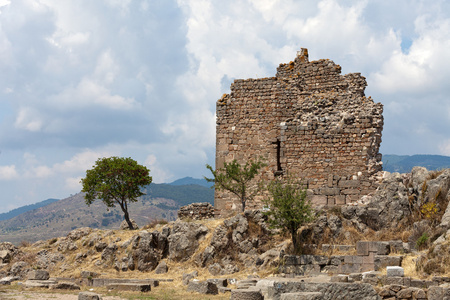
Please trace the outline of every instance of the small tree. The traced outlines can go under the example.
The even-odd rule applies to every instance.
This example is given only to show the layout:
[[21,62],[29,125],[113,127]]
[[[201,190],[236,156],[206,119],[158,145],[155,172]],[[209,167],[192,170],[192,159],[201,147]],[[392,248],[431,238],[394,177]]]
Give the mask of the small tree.
[[284,181],[280,180],[275,180],[270,183],[268,189],[271,198],[265,201],[269,208],[270,209],[264,213],[269,217],[268,221],[272,228],[277,228],[288,231],[290,233],[292,241],[294,247],[294,251],[297,251],[299,243],[297,232],[300,227],[306,223],[311,222],[314,218],[314,213],[310,202],[306,198],[306,190],[301,187],[302,186],[289,178]]
[[251,160],[247,161],[245,165],[241,165],[235,159],[230,163],[224,163],[224,167],[220,168],[215,171],[208,163],[206,166],[211,172],[214,178],[203,177],[209,182],[213,182],[216,189],[229,191],[238,197],[242,205],[242,211],[245,211],[246,203],[254,198],[262,189],[262,181],[261,179],[253,185],[251,184],[255,177],[266,164],[261,161],[257,161],[255,162]]
[[85,201],[88,206],[93,203],[96,199],[101,199],[107,207],[114,207],[117,203],[124,213],[124,217],[130,229],[134,229],[132,223],[129,218],[128,207],[128,202],[136,202],[138,197],[144,195],[140,188],[151,183],[153,178],[149,174],[150,170],[146,167],[138,164],[135,160],[128,158],[111,157],[98,159],[92,169],[86,171],[86,177],[81,179],[82,187],[82,192],[85,192]]

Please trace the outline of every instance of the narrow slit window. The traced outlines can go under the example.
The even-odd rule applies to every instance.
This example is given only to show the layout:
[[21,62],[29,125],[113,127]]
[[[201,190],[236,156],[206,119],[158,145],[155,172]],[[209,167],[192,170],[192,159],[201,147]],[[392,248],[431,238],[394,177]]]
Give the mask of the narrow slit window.
[[281,165],[281,142],[278,138],[277,141],[272,143],[276,145],[276,153],[277,169],[274,173],[276,176],[281,175],[282,175],[283,171]]

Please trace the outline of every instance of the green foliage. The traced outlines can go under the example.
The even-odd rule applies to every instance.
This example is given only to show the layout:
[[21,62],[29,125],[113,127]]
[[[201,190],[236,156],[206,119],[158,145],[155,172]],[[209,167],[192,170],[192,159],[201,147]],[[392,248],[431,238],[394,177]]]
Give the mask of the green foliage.
[[295,252],[298,248],[298,237],[297,232],[300,227],[314,219],[314,212],[310,202],[306,197],[306,190],[297,182],[290,178],[285,179],[287,180],[275,180],[270,183],[268,187],[270,198],[265,201],[269,209],[269,210],[264,213],[269,217],[268,221],[272,228],[277,228],[288,231],[291,235],[292,240]]
[[420,249],[428,244],[429,237],[427,233],[425,231],[419,238],[416,242],[417,249]]
[[267,165],[261,161],[255,161],[249,160],[243,165],[239,164],[236,159],[229,163],[224,162],[224,167],[220,168],[215,171],[208,163],[206,166],[211,172],[214,178],[203,177],[209,182],[214,183],[214,187],[219,190],[226,190],[237,196],[240,200],[242,205],[242,210],[244,212],[247,201],[251,201],[262,189],[262,180],[260,179],[256,184],[252,184],[255,178],[260,172],[261,169]]
[[114,207],[117,203],[124,213],[124,217],[128,224],[130,229],[134,229],[129,219],[128,210],[128,202],[137,202],[137,198],[145,194],[141,191],[141,187],[148,185],[152,182],[152,178],[149,174],[149,169],[144,166],[140,165],[134,160],[130,158],[110,157],[108,158],[102,158],[98,159],[92,169],[86,171],[86,177],[81,179],[82,187],[82,192],[85,192],[85,201],[88,206],[98,199],[102,200],[107,207]]

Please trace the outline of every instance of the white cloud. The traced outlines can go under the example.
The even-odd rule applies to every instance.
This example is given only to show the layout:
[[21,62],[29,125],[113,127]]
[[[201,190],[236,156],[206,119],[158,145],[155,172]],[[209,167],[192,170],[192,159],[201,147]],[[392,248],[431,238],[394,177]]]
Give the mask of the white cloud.
[[422,15],[416,18],[415,27],[415,31],[418,36],[412,43],[407,53],[402,52],[400,48],[394,52],[388,60],[384,62],[379,71],[375,72],[373,76],[373,80],[376,87],[385,93],[398,93],[417,94],[432,93],[437,89],[448,86],[448,78],[450,75],[450,54],[448,50],[450,46],[450,18],[444,19],[431,20],[431,16]]
[[52,177],[50,176],[54,175],[54,173],[52,169],[49,167],[44,165],[40,165],[40,166],[31,167],[27,169],[24,173],[24,176],[28,178],[35,178],[39,179]]
[[95,164],[96,161],[100,158],[114,156],[113,152],[107,151],[95,151],[88,149],[74,155],[71,159],[65,161],[62,163],[58,163],[53,166],[54,170],[59,173],[76,173],[81,171],[85,171],[92,168]]
[[9,166],[0,166],[0,180],[10,180],[18,178],[18,174],[16,170],[16,166],[15,165],[11,165]]
[[69,177],[65,179],[65,187],[70,190],[73,191],[80,191],[82,188],[82,186],[80,182],[82,178],[83,177]]
[[42,118],[37,110],[31,107],[21,107],[16,118],[15,125],[17,128],[22,129],[33,132],[37,132],[41,130],[43,125],[43,121]]

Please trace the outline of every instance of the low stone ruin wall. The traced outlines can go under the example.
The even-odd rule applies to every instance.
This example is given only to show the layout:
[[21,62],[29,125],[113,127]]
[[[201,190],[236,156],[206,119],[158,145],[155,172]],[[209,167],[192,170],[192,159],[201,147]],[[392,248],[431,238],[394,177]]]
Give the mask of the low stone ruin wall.
[[181,207],[178,212],[178,218],[180,219],[184,219],[189,218],[193,220],[200,220],[205,219],[214,218],[215,210],[213,206],[209,203],[206,202],[202,203],[192,203],[192,204]]
[[[401,266],[403,256],[399,255],[388,255],[393,251],[399,253],[403,253],[407,252],[408,248],[403,246],[401,241],[377,242],[360,241],[356,243],[356,255],[333,255],[329,256],[309,255],[302,255],[298,256],[292,255],[285,255],[279,269],[280,273],[299,275],[316,275],[321,273],[346,274],[357,273],[371,271],[377,271],[389,266]],[[330,244],[325,246],[329,248]],[[398,248],[401,244],[402,248]]]

